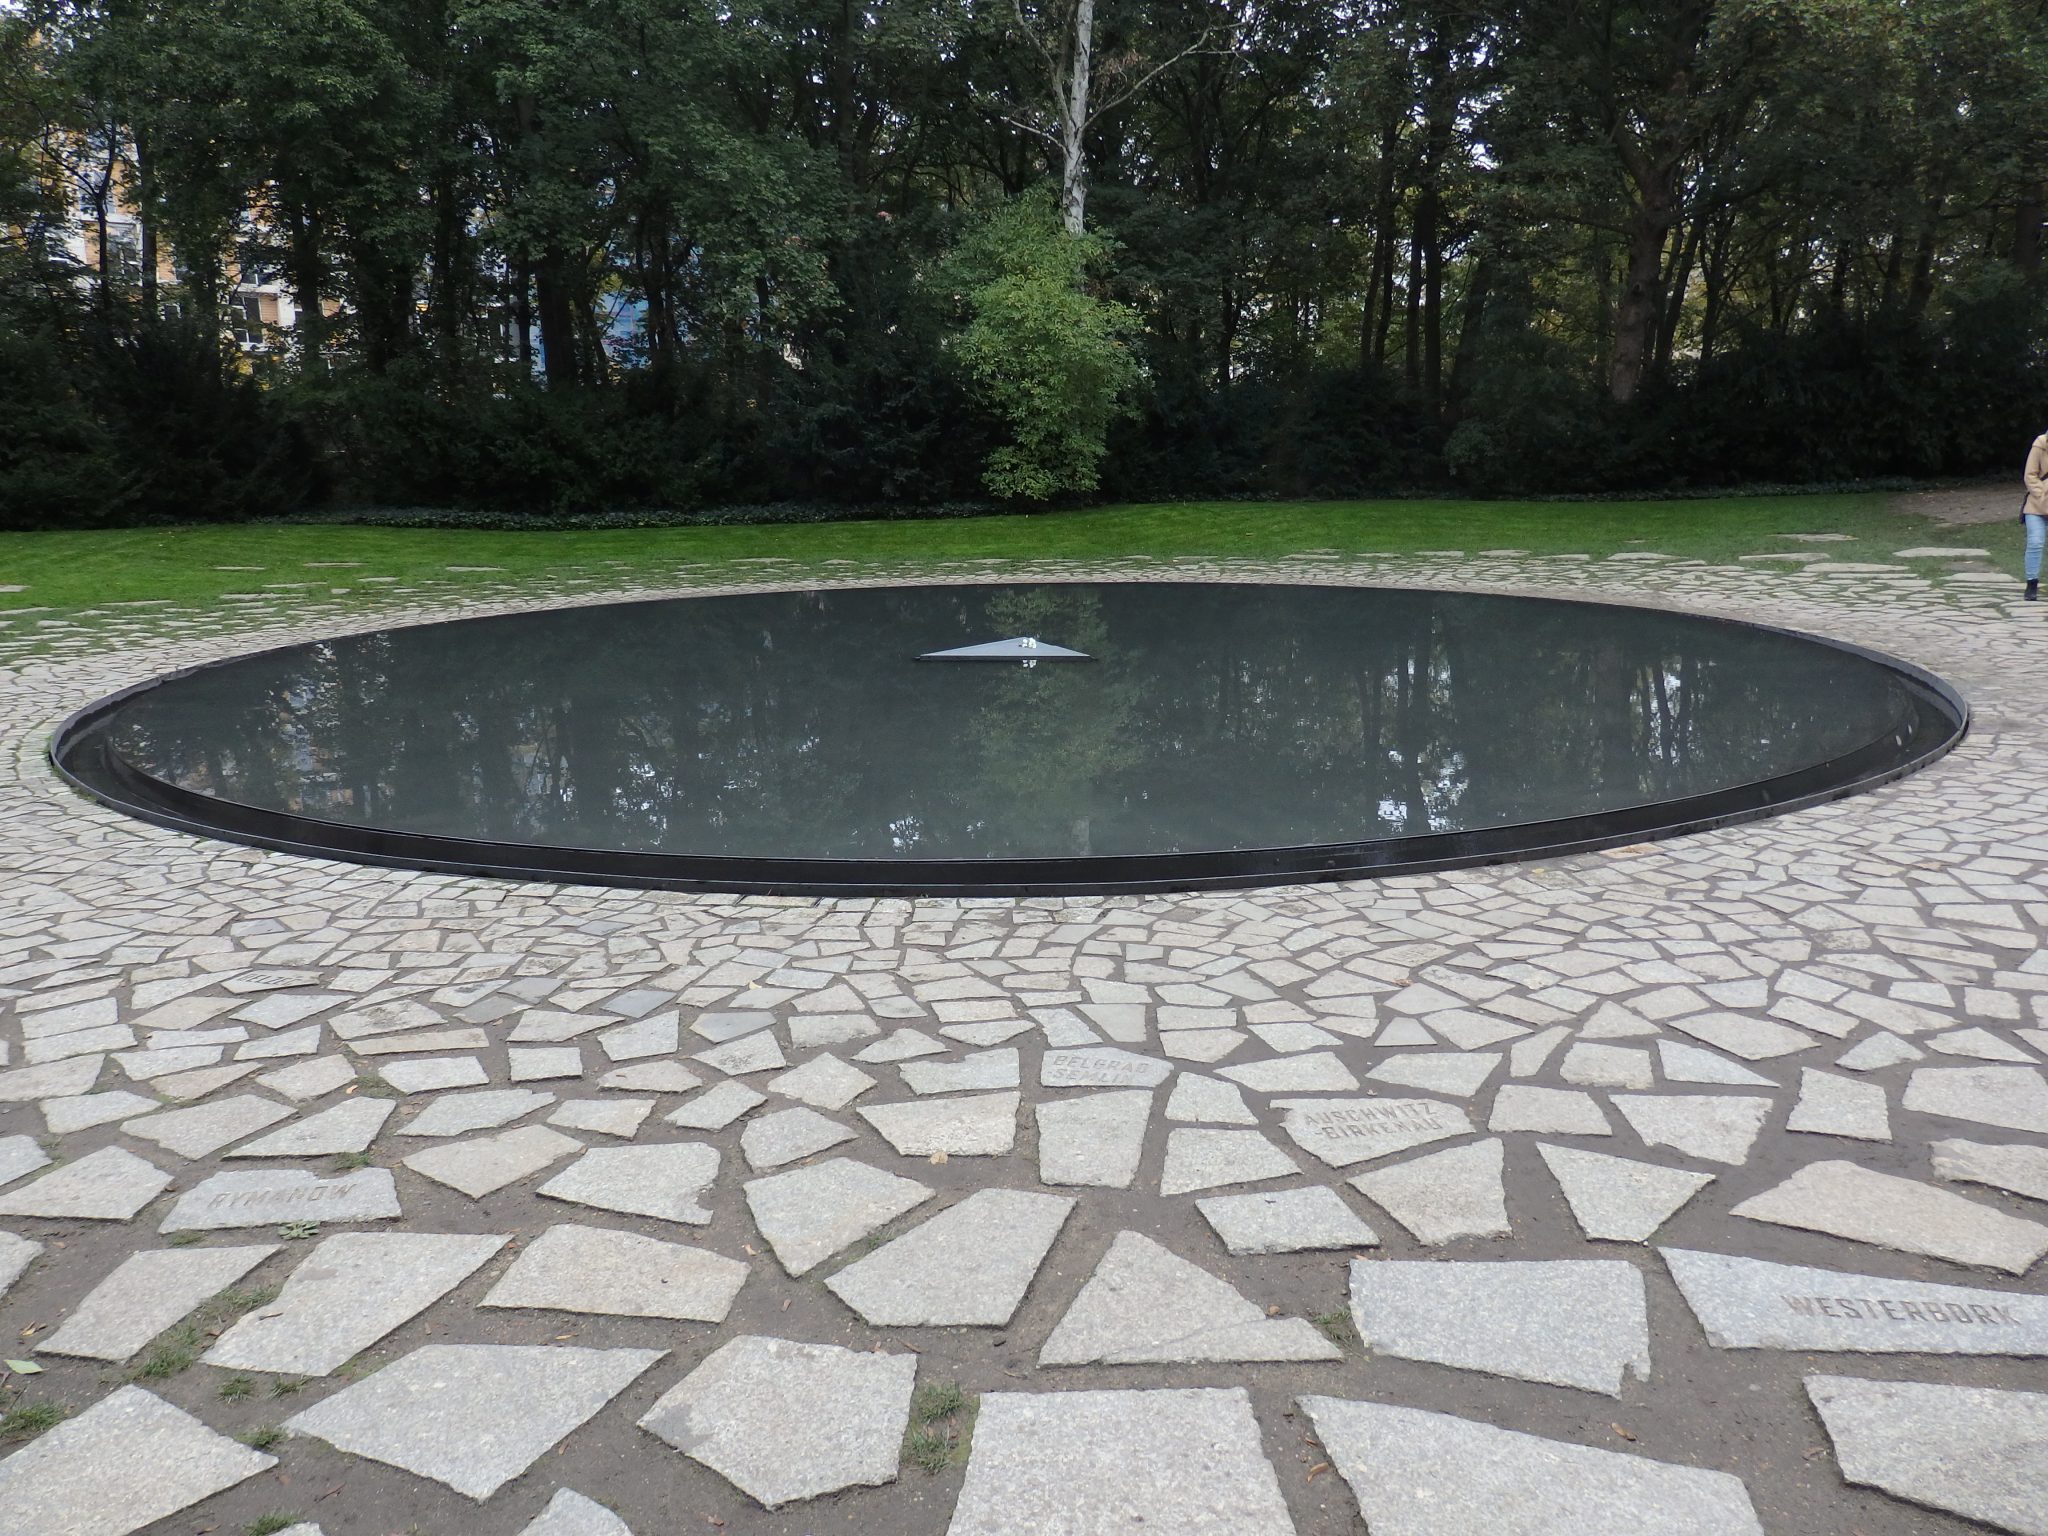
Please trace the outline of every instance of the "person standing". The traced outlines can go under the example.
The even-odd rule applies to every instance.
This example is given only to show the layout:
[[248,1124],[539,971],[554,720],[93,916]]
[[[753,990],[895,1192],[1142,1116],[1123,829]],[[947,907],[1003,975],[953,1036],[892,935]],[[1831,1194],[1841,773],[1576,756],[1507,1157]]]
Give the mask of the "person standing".
[[2028,601],[2037,601],[2044,546],[2048,541],[2048,432],[2034,440],[2027,461],[2024,474],[2027,496],[2023,504],[2022,519],[2026,536],[2024,572],[2025,580],[2024,598]]

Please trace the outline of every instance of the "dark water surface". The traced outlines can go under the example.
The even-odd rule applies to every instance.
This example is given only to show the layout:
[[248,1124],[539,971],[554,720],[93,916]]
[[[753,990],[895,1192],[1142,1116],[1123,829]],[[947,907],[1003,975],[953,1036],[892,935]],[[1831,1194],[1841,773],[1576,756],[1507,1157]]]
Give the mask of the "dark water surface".
[[[170,681],[123,704],[107,728],[113,749],[141,773],[205,796],[339,824],[549,847],[759,858],[883,860],[1059,858],[1293,847],[1466,831],[1608,811],[1768,780],[1922,730],[1922,693],[1885,665],[1789,635],[1648,610],[1358,587],[1107,583],[794,591],[571,609],[381,631],[242,659]],[[1026,635],[1088,654],[1081,662],[918,662],[921,653]]]

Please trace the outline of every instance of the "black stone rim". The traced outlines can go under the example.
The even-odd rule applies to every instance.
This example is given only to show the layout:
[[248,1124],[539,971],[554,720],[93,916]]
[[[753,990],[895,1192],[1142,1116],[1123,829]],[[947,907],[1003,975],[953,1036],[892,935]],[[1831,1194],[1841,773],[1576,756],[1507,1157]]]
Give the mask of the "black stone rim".
[[[886,860],[760,858],[653,853],[498,842],[353,826],[200,795],[149,775],[113,751],[107,730],[126,702],[182,678],[316,641],[252,652],[163,675],[97,700],[61,724],[48,752],[57,773],[82,794],[136,819],[193,835],[276,851],[378,866],[503,879],[700,892],[821,897],[1044,896],[1159,893],[1353,880],[1551,858],[1731,826],[1829,802],[1895,781],[1940,759],[1969,731],[1970,706],[1950,684],[1907,661],[1860,646],[1790,628],[1674,611],[1674,617],[1785,636],[1862,659],[1890,671],[1915,701],[1914,723],[1821,763],[1714,792],[1558,819],[1455,832],[1274,848],[1044,859]],[[1590,608],[1648,607],[1516,594],[1511,600]],[[425,628],[468,622],[474,615],[384,628]]]

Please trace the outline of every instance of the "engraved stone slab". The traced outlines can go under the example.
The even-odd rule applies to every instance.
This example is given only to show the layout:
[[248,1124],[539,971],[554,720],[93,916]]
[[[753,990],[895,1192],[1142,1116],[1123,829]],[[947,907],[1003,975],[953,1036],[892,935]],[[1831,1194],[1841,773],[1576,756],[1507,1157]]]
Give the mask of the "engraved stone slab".
[[274,1169],[225,1172],[212,1175],[179,1197],[159,1229],[164,1232],[262,1227],[300,1220],[336,1223],[394,1219],[401,1215],[392,1172],[385,1168],[367,1168],[325,1180],[303,1169]]
[[713,1216],[699,1201],[716,1179],[720,1158],[717,1149],[700,1143],[673,1143],[661,1145],[593,1148],[539,1188],[539,1194],[590,1207],[696,1225],[707,1225]]
[[1897,1280],[1675,1248],[1660,1248],[1659,1252],[1710,1341],[1717,1348],[1880,1353],[2048,1356],[2048,1298],[2025,1292],[2005,1292]]
[[1319,1185],[1278,1191],[1207,1197],[1195,1205],[1233,1255],[1269,1254],[1374,1247],[1379,1238],[1334,1189]]
[[1420,1409],[1305,1396],[1299,1400],[1320,1444],[1346,1480],[1370,1529],[1408,1536],[1653,1536],[1764,1536],[1746,1489],[1738,1477],[1549,1439]]
[[1962,1263],[2023,1273],[2048,1250],[2048,1226],[2014,1217],[1935,1187],[1839,1160],[1810,1164],[1780,1184],[1733,1207],[1732,1215]]
[[1426,1144],[1470,1134],[1474,1128],[1465,1110],[1435,1099],[1345,1099],[1287,1109],[1281,1126],[1297,1145],[1332,1167],[1341,1168]]
[[666,1351],[555,1346],[427,1345],[284,1422],[287,1432],[318,1437],[340,1449],[439,1481],[474,1500],[486,1500],[594,1414],[660,1358]]
[[391,1101],[367,1098],[347,1100],[227,1152],[228,1158],[328,1156],[362,1152],[370,1146],[396,1106]]
[[2048,1202],[2048,1148],[2020,1145],[1975,1143],[1957,1138],[1931,1143],[1932,1165],[1937,1180],[1977,1184]]
[[1175,1128],[1168,1133],[1160,1193],[1169,1196],[1290,1176],[1301,1171],[1296,1161],[1256,1130]]
[[1955,1513],[2022,1536],[2048,1536],[2048,1418],[2048,1394],[1959,1386],[1816,1375],[1805,1378],[1806,1389],[1829,1434],[1844,1479],[1921,1505]]
[[39,1353],[114,1361],[126,1360],[204,1301],[236,1282],[280,1248],[275,1244],[234,1247],[167,1249],[132,1254],[81,1300],[57,1330],[35,1346]]
[[274,1302],[238,1319],[202,1358],[207,1363],[224,1368],[306,1376],[326,1375],[434,1303],[476,1271],[509,1240],[504,1236],[408,1233],[345,1233],[322,1239],[291,1274]]
[[504,1125],[556,1100],[554,1093],[542,1090],[506,1089],[449,1095],[432,1101],[411,1121],[399,1128],[398,1135],[413,1137],[452,1137]]
[[1538,1151],[1562,1191],[1575,1220],[1589,1239],[1643,1243],[1716,1176],[1579,1149],[1538,1143]]
[[1153,1088],[1173,1073],[1172,1063],[1157,1058],[1112,1047],[1085,1048],[1047,1051],[1040,1063],[1040,1083],[1048,1088],[1091,1086]]
[[1244,1388],[987,1393],[981,1400],[966,1476],[946,1536],[1098,1536],[1102,1533],[1153,1532],[1175,1536],[1294,1536],[1294,1530]]
[[855,1138],[857,1132],[807,1107],[792,1107],[754,1118],[742,1132],[741,1147],[750,1169],[767,1170],[806,1158]]
[[0,1193],[0,1215],[128,1221],[172,1183],[172,1177],[142,1159],[118,1147],[106,1147],[43,1174],[28,1183]]
[[259,1095],[240,1095],[194,1108],[161,1112],[123,1123],[124,1133],[151,1141],[186,1158],[203,1158],[238,1140],[291,1117],[293,1111]]
[[1103,1092],[1042,1102],[1035,1107],[1038,1126],[1040,1182],[1052,1186],[1130,1188],[1141,1160],[1153,1095],[1147,1088]]
[[1465,1237],[1505,1236],[1511,1232],[1505,1201],[1503,1142],[1496,1138],[1402,1162],[1354,1177],[1349,1183],[1377,1204],[1425,1246],[1436,1246]]
[[618,1230],[565,1224],[552,1227],[530,1242],[479,1305],[502,1308],[543,1308],[579,1313],[722,1323],[749,1272],[745,1263],[699,1249]]
[[1000,1189],[984,1188],[828,1278],[826,1286],[868,1323],[884,1326],[1003,1326],[1009,1322],[1076,1202],[1071,1198]]
[[1231,1286],[1137,1232],[1119,1232],[1104,1257],[1039,1352],[1039,1365],[1146,1364],[1246,1361],[1315,1361],[1341,1358],[1338,1346],[1301,1318],[1272,1318]]
[[0,1536],[127,1536],[276,1465],[276,1458],[256,1452],[211,1430],[203,1422],[137,1386],[125,1385],[0,1463]]
[[1635,1266],[1615,1259],[1542,1262],[1457,1262],[1354,1260],[1351,1266],[1351,1312],[1362,1341],[1379,1354],[1619,1396],[1625,1372],[1648,1380],[1650,1359],[1644,1282]]
[[859,1486],[877,1486],[895,1480],[918,1365],[914,1355],[859,1352],[834,1346],[744,1335],[721,1346],[657,1402],[639,1422],[641,1427],[719,1474],[767,1508]]
[[923,1184],[878,1170],[852,1159],[842,1158],[746,1182],[742,1189],[756,1225],[787,1273],[798,1278],[823,1261],[933,1197],[933,1191]]
[[1905,1109],[2004,1128],[2048,1134],[2048,1080],[2037,1068],[1986,1066],[1982,1067],[1935,1067],[1916,1069],[1911,1075],[1902,1101]]
[[1729,1095],[1644,1095],[1614,1094],[1611,1102],[1647,1146],[1669,1146],[1686,1155],[1733,1166],[1744,1164],[1774,1104],[1771,1099]]
[[477,1199],[529,1176],[582,1148],[582,1143],[543,1126],[526,1126],[464,1141],[449,1142],[413,1153],[402,1160],[406,1168]]
[[927,1102],[914,1101],[861,1107],[858,1112],[898,1153],[908,1156],[930,1156],[942,1153],[952,1156],[991,1156],[1007,1154],[1014,1145],[1020,1096],[1016,1091]]

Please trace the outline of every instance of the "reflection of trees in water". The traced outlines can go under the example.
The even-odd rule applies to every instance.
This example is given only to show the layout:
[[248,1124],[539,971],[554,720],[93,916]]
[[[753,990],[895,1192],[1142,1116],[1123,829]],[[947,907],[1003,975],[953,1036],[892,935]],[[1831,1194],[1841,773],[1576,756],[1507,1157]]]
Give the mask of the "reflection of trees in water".
[[[1545,604],[1502,605],[1425,593],[1134,585],[791,593],[486,621],[337,641],[198,675],[137,703],[121,730],[132,757],[199,791],[343,820],[562,844],[862,857],[1143,852],[1191,846],[1276,845],[1482,826],[1697,792],[1834,755],[1876,736],[1900,706],[1888,680],[1852,658],[1741,629]],[[917,665],[921,650],[1028,633],[1104,658],[1092,663]]]

